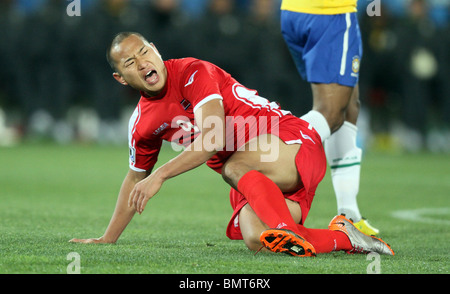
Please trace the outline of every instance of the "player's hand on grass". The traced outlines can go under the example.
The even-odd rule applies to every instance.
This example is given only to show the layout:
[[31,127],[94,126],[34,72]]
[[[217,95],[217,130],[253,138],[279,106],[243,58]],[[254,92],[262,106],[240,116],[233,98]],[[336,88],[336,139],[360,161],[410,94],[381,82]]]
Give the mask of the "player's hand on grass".
[[136,211],[140,214],[142,213],[147,203],[160,189],[164,181],[158,177],[156,172],[136,184],[134,188],[130,194],[128,204],[129,207],[134,207]]
[[112,242],[108,242],[102,237],[98,238],[94,238],[84,239],[80,239],[74,238],[69,241],[69,242],[74,243],[94,244],[101,244],[110,243]]

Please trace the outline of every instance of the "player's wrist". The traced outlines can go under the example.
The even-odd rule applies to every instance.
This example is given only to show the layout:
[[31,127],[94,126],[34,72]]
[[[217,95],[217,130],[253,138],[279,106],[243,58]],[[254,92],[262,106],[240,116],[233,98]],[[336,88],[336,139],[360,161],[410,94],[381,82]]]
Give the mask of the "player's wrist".
[[119,238],[115,238],[109,237],[105,235],[106,236],[103,236],[99,238],[98,239],[99,243],[108,243],[115,244],[118,239]]
[[168,179],[172,177],[167,167],[167,165],[163,165],[154,172],[153,172],[151,176],[156,180],[160,181],[162,183]]

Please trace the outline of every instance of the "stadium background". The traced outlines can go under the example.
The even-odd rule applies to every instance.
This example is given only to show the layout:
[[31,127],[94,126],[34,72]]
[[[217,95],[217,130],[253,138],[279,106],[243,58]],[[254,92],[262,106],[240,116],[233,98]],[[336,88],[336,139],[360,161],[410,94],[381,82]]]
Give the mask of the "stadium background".
[[[301,80],[282,39],[279,26],[279,0],[81,0],[81,16],[67,16],[66,9],[71,2],[64,0],[1,0],[0,8],[0,145],[9,146],[28,141],[52,140],[62,144],[74,142],[96,142],[108,144],[125,144],[128,118],[139,97],[136,92],[115,82],[105,58],[105,50],[115,33],[122,31],[138,31],[155,43],[165,59],[191,56],[210,61],[224,68],[246,86],[257,89],[263,97],[280,102],[282,106],[297,115],[305,114],[311,107],[311,95],[309,85]],[[416,152],[424,150],[435,152],[450,152],[450,53],[449,0],[381,0],[381,15],[369,17],[365,9],[373,0],[358,0],[358,7],[364,46],[364,53],[360,80],[362,109],[359,121],[361,146],[382,150]]]
[[[360,143],[366,148],[358,200],[361,211],[381,232],[381,237],[395,248],[396,256],[381,256],[378,267],[371,267],[374,260],[362,255],[351,255],[340,252],[321,255],[313,259],[298,259],[280,255],[249,252],[243,242],[230,240],[223,234],[231,214],[228,196],[229,187],[220,176],[203,166],[170,180],[142,215],[134,218],[117,243],[91,246],[66,242],[73,238],[99,237],[110,220],[123,178],[128,169],[127,140],[127,120],[138,98],[138,93],[115,82],[105,59],[105,50],[113,35],[122,30],[138,30],[155,43],[166,58],[193,56],[217,63],[237,77],[245,85],[258,89],[263,96],[276,100],[299,116],[311,108],[310,85],[300,80],[279,32],[279,0],[232,1],[228,0],[139,0],[81,0],[81,16],[67,17],[66,8],[71,2],[64,0],[0,0],[0,146],[0,161],[0,274],[29,273],[50,274],[71,273],[78,268],[81,274],[145,273],[162,274],[277,274],[357,273],[377,273],[450,274],[449,240],[450,208],[448,193],[450,187],[449,142],[449,51],[448,0],[427,1],[428,10],[424,10],[421,1],[382,0],[381,16],[367,17],[365,6],[373,1],[359,0],[359,13],[365,48],[361,84],[363,109],[360,119]],[[313,228],[325,228],[336,212],[335,197],[329,171],[319,187],[306,226]],[[169,146],[160,153],[157,165],[162,165],[177,154]],[[176,275],[169,280],[158,275],[153,279],[167,288],[179,286]],[[32,283],[35,290],[40,280],[47,291],[52,282],[40,275]],[[82,258],[79,267],[73,266],[73,252]],[[12,277],[1,275],[3,282],[18,283]],[[277,288],[277,281],[271,279],[271,289]]]

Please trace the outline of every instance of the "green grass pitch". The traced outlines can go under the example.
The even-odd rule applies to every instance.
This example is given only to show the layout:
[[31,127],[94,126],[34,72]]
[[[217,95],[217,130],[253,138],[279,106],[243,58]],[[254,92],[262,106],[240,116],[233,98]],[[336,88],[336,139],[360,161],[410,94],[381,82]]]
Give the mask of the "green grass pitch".
[[[28,144],[0,149],[0,274],[66,274],[70,268],[72,251],[79,255],[82,274],[322,274],[344,273],[366,274],[372,260],[363,255],[351,255],[340,252],[319,255],[315,258],[296,258],[285,255],[266,253],[252,254],[241,241],[231,241],[224,235],[231,212],[228,197],[229,189],[220,176],[204,166],[167,181],[158,195],[149,202],[144,213],[135,217],[116,244],[96,245],[74,244],[67,242],[72,238],[101,237],[111,217],[121,183],[128,169],[127,146]],[[450,162],[448,154],[398,154],[376,153],[367,151],[363,160],[359,203],[362,214],[381,230],[381,237],[391,244],[396,253],[394,257],[380,256],[378,270],[383,274],[449,274],[450,208]],[[336,212],[336,203],[328,171],[317,192],[306,226],[325,229]],[[159,164],[165,162],[176,154],[167,146],[161,151]]]

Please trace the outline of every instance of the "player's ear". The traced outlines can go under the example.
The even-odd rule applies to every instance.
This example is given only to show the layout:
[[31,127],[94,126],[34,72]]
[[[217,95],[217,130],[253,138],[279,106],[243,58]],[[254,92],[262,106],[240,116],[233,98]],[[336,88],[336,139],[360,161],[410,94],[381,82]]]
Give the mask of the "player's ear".
[[115,72],[113,74],[114,79],[115,79],[120,83],[123,85],[125,85],[125,86],[129,84],[125,81],[125,80],[119,73]]

